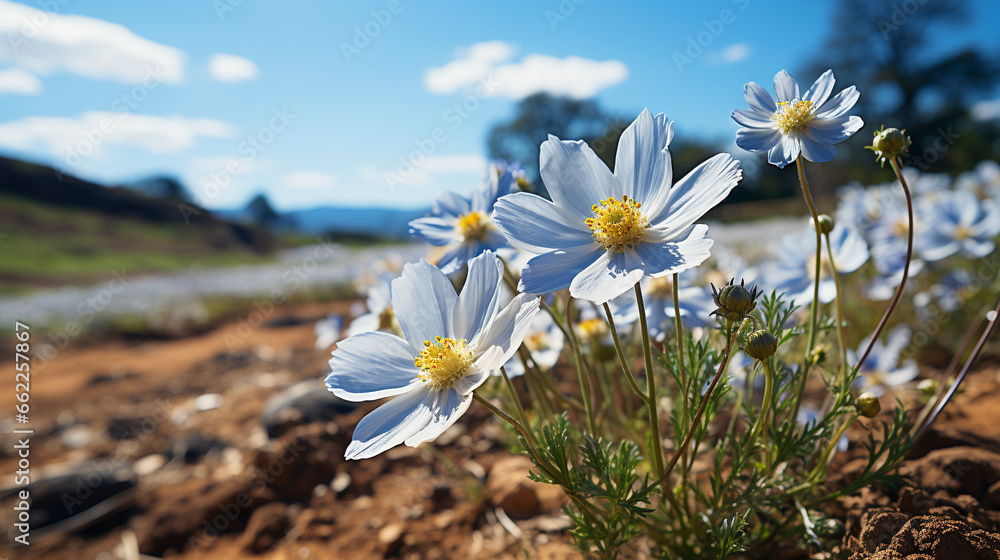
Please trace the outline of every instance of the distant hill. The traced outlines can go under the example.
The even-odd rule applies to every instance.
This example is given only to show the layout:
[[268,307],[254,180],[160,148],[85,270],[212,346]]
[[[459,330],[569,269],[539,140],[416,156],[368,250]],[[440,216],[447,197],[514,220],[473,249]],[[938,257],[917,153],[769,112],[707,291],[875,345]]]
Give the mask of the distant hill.
[[46,166],[0,157],[0,292],[20,291],[28,288],[100,281],[116,270],[126,268],[130,273],[202,265],[232,264],[261,261],[286,244],[265,229],[226,221],[195,205],[155,198],[129,189],[104,186],[60,173]]

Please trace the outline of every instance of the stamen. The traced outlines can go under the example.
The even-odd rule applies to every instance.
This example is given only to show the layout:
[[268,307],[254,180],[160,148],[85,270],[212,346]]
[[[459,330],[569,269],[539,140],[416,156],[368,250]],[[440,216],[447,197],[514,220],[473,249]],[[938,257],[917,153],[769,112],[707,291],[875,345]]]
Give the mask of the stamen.
[[641,204],[625,195],[620,200],[610,197],[591,207],[595,216],[584,220],[592,232],[595,240],[613,252],[622,252],[628,249],[633,249],[636,244],[641,241],[645,230],[649,223],[647,218],[640,212]]
[[474,211],[460,217],[455,227],[456,231],[467,241],[476,241],[484,239],[493,226],[485,212],[481,211]]
[[778,127],[779,131],[785,134],[793,132],[801,132],[806,128],[806,124],[815,118],[814,112],[814,106],[812,102],[808,100],[789,101],[778,103],[778,107],[774,114],[774,120]]
[[450,388],[460,379],[465,376],[474,359],[473,353],[464,339],[458,340],[437,336],[434,341],[426,340],[423,349],[414,360],[414,365],[422,370],[418,375],[421,381],[428,383],[434,390],[442,390]]

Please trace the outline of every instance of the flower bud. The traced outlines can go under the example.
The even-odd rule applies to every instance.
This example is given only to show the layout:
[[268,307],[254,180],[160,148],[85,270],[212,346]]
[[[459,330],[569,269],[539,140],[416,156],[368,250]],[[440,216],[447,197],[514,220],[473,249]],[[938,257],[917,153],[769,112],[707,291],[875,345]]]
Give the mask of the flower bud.
[[832,217],[826,214],[822,214],[818,216],[818,221],[820,232],[823,234],[828,234],[833,231],[835,225],[834,221]]
[[734,285],[733,280],[719,291],[712,284],[713,298],[718,308],[711,314],[716,314],[730,321],[739,321],[752,312],[756,305],[756,300],[759,294],[755,286],[750,291],[745,288],[742,281],[740,285]]
[[867,418],[873,418],[878,415],[881,409],[880,403],[877,397],[870,393],[866,392],[858,397],[855,402],[855,408],[858,413]]
[[874,151],[876,155],[876,159],[883,163],[888,159],[893,159],[905,153],[912,142],[905,134],[905,129],[901,131],[895,128],[887,128],[883,128],[875,132],[872,146],[865,147]]
[[745,341],[743,349],[746,354],[756,360],[764,360],[773,355],[777,349],[778,341],[772,334],[765,330],[757,330],[748,335]]

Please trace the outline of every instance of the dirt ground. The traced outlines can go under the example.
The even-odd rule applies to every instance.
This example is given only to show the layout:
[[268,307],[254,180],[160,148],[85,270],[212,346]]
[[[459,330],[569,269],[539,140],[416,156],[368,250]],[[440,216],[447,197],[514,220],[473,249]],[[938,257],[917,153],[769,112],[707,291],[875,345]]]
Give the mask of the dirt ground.
[[[31,376],[30,480],[52,482],[33,487],[31,546],[13,544],[13,529],[0,542],[0,553],[14,559],[144,558],[223,559],[387,558],[580,558],[569,543],[558,490],[526,481],[527,461],[503,448],[501,427],[477,406],[432,446],[398,448],[373,459],[348,463],[342,459],[354,425],[373,405],[344,406],[327,421],[310,422],[305,408],[272,410],[271,399],[322,388],[329,352],[314,349],[314,321],[330,313],[348,314],[350,302],[280,307],[263,317],[248,316],[197,336],[177,339],[122,340],[70,347]],[[858,560],[982,558],[997,559],[1000,544],[1000,409],[997,404],[1000,370],[995,365],[979,369],[903,467],[912,483],[898,491],[867,489],[838,503],[833,514],[845,521],[846,537],[831,557]],[[25,426],[1,425],[0,471],[10,474],[18,470],[11,430]],[[0,520],[5,531],[13,527],[13,477],[4,474]],[[846,478],[858,464],[848,452],[837,470]],[[5,411],[14,408],[12,395],[4,394],[0,404]],[[860,427],[849,434],[855,441],[867,435]]]

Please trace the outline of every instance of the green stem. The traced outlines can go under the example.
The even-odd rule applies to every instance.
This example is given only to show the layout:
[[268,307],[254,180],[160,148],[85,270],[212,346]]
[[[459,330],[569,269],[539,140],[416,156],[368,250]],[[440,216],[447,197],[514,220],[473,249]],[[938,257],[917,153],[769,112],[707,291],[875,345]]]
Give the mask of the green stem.
[[591,393],[589,389],[589,382],[584,372],[583,360],[578,339],[577,339],[572,319],[573,308],[572,295],[567,299],[566,314],[566,318],[567,328],[574,354],[576,370],[586,415],[588,426],[592,434],[597,435],[596,423],[591,397]]
[[503,366],[500,370],[503,378],[510,393],[519,417],[519,419],[526,427],[530,425],[525,411],[521,403],[517,392]]
[[681,449],[676,450],[670,462],[669,462],[665,468],[662,476],[658,479],[657,483],[663,483],[669,475],[681,456],[681,451],[687,447],[691,440],[694,432],[700,421],[711,395],[723,374],[728,363],[733,343],[735,339],[734,333],[731,323],[727,332],[727,344],[717,372],[703,398],[693,421],[681,445]]
[[605,310],[608,322],[609,328],[612,334],[615,347],[622,368],[626,378],[631,388],[642,400],[648,404],[649,398],[639,387],[628,364],[628,361],[623,351],[618,334],[609,305],[605,302],[603,305]]
[[[642,342],[647,383],[647,390],[646,390],[650,424],[655,472],[658,479],[664,477],[664,469],[662,445],[659,428],[658,401],[655,376],[653,371],[651,350],[645,309],[640,285],[637,281],[634,287],[637,302],[642,338]],[[664,487],[664,492],[668,491]]]
[[819,460],[813,470],[806,479],[812,479],[819,475],[826,466],[836,448],[838,442],[845,432],[849,425],[859,418],[859,414],[852,414],[843,423],[829,443],[821,456],[820,454]]
[[801,189],[811,215],[813,219],[813,223],[816,236],[816,245],[814,279],[813,300],[810,309],[810,319],[806,349],[802,375],[800,380],[792,418],[796,417],[799,411],[812,361],[817,332],[819,299],[819,290],[821,275],[822,234],[819,222],[819,215],[814,203],[804,171],[804,160],[801,155],[797,158],[796,163]]
[[910,263],[913,255],[913,232],[914,228],[913,207],[909,189],[900,169],[897,159],[893,158],[890,163],[902,187],[906,200],[908,213],[907,252],[901,281],[889,305],[874,332],[867,347],[860,357],[854,367],[855,372],[864,363],[901,298],[907,282]]
[[766,423],[766,419],[770,412],[772,401],[774,378],[775,377],[772,366],[769,359],[763,361],[765,373],[765,385],[763,399],[759,413],[751,433],[750,441],[754,442],[760,434],[763,428]]
[[843,325],[842,290],[831,241],[829,233],[825,234],[827,251],[831,270],[835,281],[836,294],[835,303],[837,322],[837,335],[842,367],[842,391],[847,391],[846,378],[848,370],[847,361],[847,351],[844,338]]

